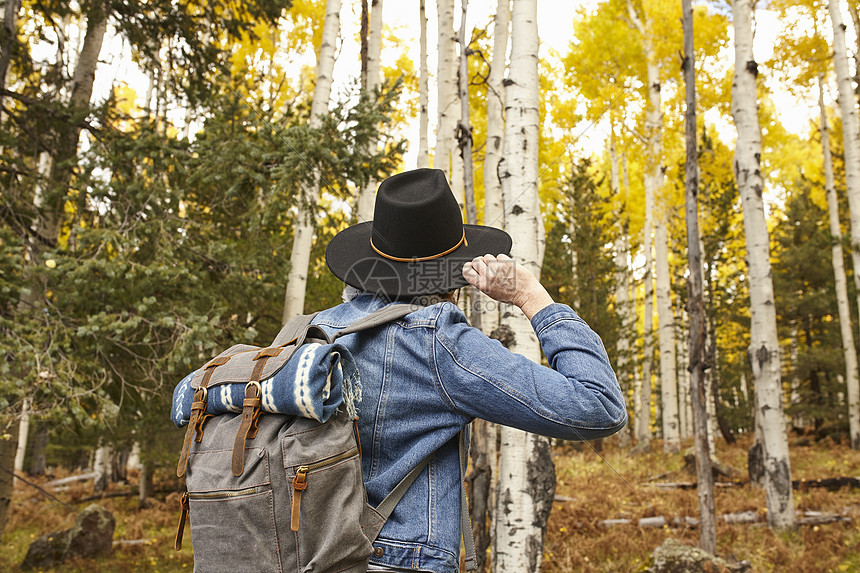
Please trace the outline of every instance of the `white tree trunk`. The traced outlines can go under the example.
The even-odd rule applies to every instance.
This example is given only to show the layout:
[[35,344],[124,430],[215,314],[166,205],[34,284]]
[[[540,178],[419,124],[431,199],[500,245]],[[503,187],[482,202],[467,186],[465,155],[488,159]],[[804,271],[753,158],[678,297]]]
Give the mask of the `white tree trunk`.
[[[484,192],[484,225],[504,227],[504,219],[502,185],[499,170],[502,155],[505,124],[504,118],[505,88],[503,84],[506,66],[510,19],[510,0],[498,0],[493,30],[493,47],[492,60],[488,77],[487,118],[485,156],[483,168]],[[480,299],[484,304],[485,310],[482,316],[482,330],[489,335],[499,326],[499,311],[498,304],[479,292]]]
[[428,135],[429,129],[429,74],[427,60],[427,31],[426,0],[419,0],[420,48],[419,75],[419,144],[417,158],[417,168],[429,168],[429,139]]
[[[839,0],[829,0],[828,5],[833,31],[833,55],[838,87],[838,102],[842,118],[846,188],[849,205],[852,248],[851,252],[854,269],[854,281],[858,291],[858,302],[860,302],[860,267],[860,124],[855,96],[852,87],[845,34],[845,26],[842,19]],[[849,412],[854,412],[855,426],[850,428],[852,449],[860,449],[860,430],[856,425],[856,414],[859,408],[857,387],[854,388],[853,396],[849,377]]]
[[96,493],[104,492],[107,488],[111,480],[111,460],[113,451],[111,446],[102,442],[95,452],[95,459],[93,463],[93,470],[96,474],[93,483],[93,492]]
[[[309,261],[313,238],[314,223],[313,215],[319,193],[319,180],[315,174],[312,180],[304,183],[302,187],[303,200],[299,201],[298,211],[294,225],[294,234],[282,320],[284,324],[289,318],[303,313]],[[341,0],[327,0],[321,45],[318,55],[316,70],[316,81],[311,108],[309,124],[312,129],[320,126],[320,116],[328,110],[331,88],[335,46],[339,33]]]
[[[506,98],[507,105],[504,152],[501,168],[505,211],[505,228],[516,240],[511,254],[536,275],[540,275],[541,261],[538,257],[538,240],[540,212],[534,210],[537,203],[539,112],[539,98],[537,12],[536,0],[514,0],[512,13],[511,58]],[[554,494],[554,469],[547,439],[503,426],[501,433],[498,502],[495,517],[493,566],[496,572],[532,572],[540,570],[545,529]],[[508,309],[504,317],[513,334],[511,349],[539,363],[541,355],[539,343],[528,319],[517,309]]]
[[[371,93],[380,87],[380,78],[381,40],[383,28],[383,0],[372,0],[370,6],[370,13],[368,39],[367,77],[365,79],[364,89]],[[377,182],[376,177],[371,177],[360,191],[358,199],[357,209],[358,221],[362,222],[372,220]],[[377,147],[377,141],[369,142],[369,150]]]
[[[662,432],[665,452],[676,452],[680,450],[676,372],[675,363],[674,319],[672,310],[670,276],[668,257],[668,209],[663,198],[664,178],[662,164],[663,146],[662,142],[663,122],[660,71],[652,39],[650,18],[645,11],[641,18],[628,0],[628,9],[633,23],[642,39],[645,54],[648,91],[648,104],[645,119],[646,157],[645,177],[646,197],[649,193],[657,212],[654,237],[656,259],[656,291],[660,356],[660,376],[662,407]],[[655,201],[656,197],[661,197],[658,205]]]
[[[630,287],[628,258],[629,252],[627,232],[628,228],[625,210],[625,201],[621,189],[619,171],[619,160],[615,144],[614,127],[610,137],[609,152],[612,196],[617,200],[616,219],[617,235],[614,245],[615,283],[615,304],[620,323],[620,328],[616,348],[617,352],[616,369],[621,387],[626,397],[630,391],[631,383],[630,339],[628,334],[634,326],[633,322],[630,317]],[[626,428],[619,433],[619,439],[621,447],[629,447],[630,431]]]
[[437,0],[437,103],[438,111],[437,116],[436,143],[434,151],[434,167],[445,172],[449,182],[453,182],[452,164],[457,118],[459,114],[459,107],[456,78],[457,66],[455,50],[457,37],[454,31],[454,0]]
[[637,413],[637,420],[636,435],[638,448],[647,450],[650,446],[651,394],[651,376],[653,353],[653,285],[652,270],[653,266],[652,245],[652,224],[653,196],[650,189],[646,185],[645,194],[645,217],[642,243],[645,256],[645,270],[643,278],[644,285],[643,324],[643,335],[644,339],[642,376],[639,399],[639,409]]
[[751,329],[749,356],[752,366],[757,403],[758,425],[761,432],[769,525],[777,529],[794,525],[794,512],[789,454],[782,396],[781,373],[768,234],[762,198],[764,187],[760,169],[761,145],[761,132],[758,118],[756,85],[757,67],[753,54],[752,10],[751,0],[736,0],[733,4],[733,25],[735,36],[735,63],[732,93],[732,113],[738,134],[735,153],[735,174],[743,208],[748,264],[748,280],[750,295]]
[[[570,212],[570,218],[568,222],[568,226],[567,233],[570,238],[571,272],[571,285],[573,290],[572,301],[573,308],[578,310],[580,307],[580,287],[578,275],[578,258],[576,236],[576,221],[575,217],[576,209],[576,197],[571,197],[569,206]],[[573,190],[574,194],[577,191]]]
[[824,166],[832,245],[832,256],[838,309],[846,372],[850,442],[853,448],[860,448],[860,381],[858,381],[858,365],[857,354],[853,336],[841,238],[841,230],[838,209],[838,203],[834,180],[831,154],[829,144],[829,130],[824,100],[823,79],[819,76],[819,101],[821,120],[821,141],[823,152]]
[[646,161],[644,178],[645,198],[645,221],[643,229],[643,247],[645,254],[644,292],[645,296],[643,379],[641,388],[640,407],[637,418],[637,438],[640,449],[647,449],[650,445],[650,427],[651,375],[653,352],[653,284],[652,271],[653,267],[652,234],[654,230],[654,216],[655,198],[662,185],[661,157],[662,153],[662,120],[659,73],[650,37],[648,22],[640,17],[630,0],[626,0],[630,21],[641,37],[645,53],[649,103],[645,117]]
[[26,448],[29,435],[31,399],[26,397],[23,401],[21,417],[19,423],[18,440],[14,463],[14,468],[15,472],[19,473],[23,471],[24,464],[26,453]]
[[671,296],[670,274],[668,256],[668,222],[666,217],[662,216],[655,232],[657,283],[657,297],[658,306],[661,382],[663,447],[666,453],[676,453],[680,451],[680,439],[675,348],[675,329],[673,308]]
[[132,445],[131,450],[128,457],[126,461],[126,473],[130,470],[141,470],[141,447],[139,441],[134,441]]

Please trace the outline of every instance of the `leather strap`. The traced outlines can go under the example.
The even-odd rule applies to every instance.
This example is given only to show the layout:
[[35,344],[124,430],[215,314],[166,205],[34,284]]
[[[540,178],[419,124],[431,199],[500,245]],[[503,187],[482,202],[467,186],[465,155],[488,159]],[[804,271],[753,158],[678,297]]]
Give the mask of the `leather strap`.
[[179,501],[181,510],[180,516],[174,542],[174,548],[177,552],[181,550],[184,531],[187,518],[190,509],[189,500],[189,495],[186,489],[181,496]]
[[266,362],[270,356],[275,355],[267,349],[263,349],[255,357],[256,362],[249,382],[246,386],[240,425],[235,438],[232,452],[231,469],[234,476],[241,476],[244,470],[246,440],[255,438],[258,430],[258,423],[261,412],[261,393],[260,378]]
[[212,415],[206,413],[208,392],[207,388],[212,375],[216,367],[223,365],[229,361],[229,357],[215,357],[204,366],[204,375],[199,386],[195,391],[189,420],[177,468],[177,477],[182,477],[186,474],[192,436],[196,435],[195,441],[199,443],[202,441],[204,424]]

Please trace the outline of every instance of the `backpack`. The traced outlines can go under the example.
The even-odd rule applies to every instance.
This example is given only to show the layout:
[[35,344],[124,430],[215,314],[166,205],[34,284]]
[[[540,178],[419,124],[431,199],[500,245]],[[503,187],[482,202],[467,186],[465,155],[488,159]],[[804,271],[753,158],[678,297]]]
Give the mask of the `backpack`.
[[[412,470],[376,508],[368,504],[363,479],[354,402],[361,401],[357,370],[347,349],[334,343],[338,337],[383,325],[416,310],[413,305],[390,305],[353,323],[331,337],[311,322],[315,315],[302,315],[289,321],[268,348],[237,344],[215,357],[176,387],[173,406],[174,422],[189,420],[176,474],[186,479],[186,490],[180,497],[180,516],[174,547],[180,550],[186,519],[190,516],[195,571],[263,572],[276,571],[316,572],[321,571],[365,572],[373,549],[372,543],[401,498],[435,454],[431,454]],[[460,433],[461,499],[461,525],[466,551],[466,568],[475,569],[474,549],[465,494],[466,430]],[[189,414],[184,409],[194,392]]]

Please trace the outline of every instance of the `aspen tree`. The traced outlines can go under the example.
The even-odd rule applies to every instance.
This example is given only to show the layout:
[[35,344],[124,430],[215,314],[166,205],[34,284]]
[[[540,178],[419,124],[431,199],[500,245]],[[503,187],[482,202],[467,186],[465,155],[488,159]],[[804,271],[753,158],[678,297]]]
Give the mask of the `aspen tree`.
[[[625,211],[626,203],[626,193],[622,196],[619,170],[619,161],[616,145],[615,128],[612,122],[608,147],[610,163],[610,178],[611,192],[617,203],[616,225],[617,231],[614,247],[615,279],[616,279],[615,302],[620,321],[620,330],[616,346],[617,352],[616,371],[623,390],[627,396],[631,377],[627,371],[635,367],[630,360],[630,338],[629,333],[634,326],[631,316],[629,258],[628,219]],[[623,448],[629,445],[630,432],[626,427],[620,434],[620,442]]]
[[[510,22],[510,0],[498,0],[493,27],[493,44],[489,74],[487,80],[487,117],[485,158],[483,166],[484,196],[484,224],[499,227],[505,226],[502,200],[502,186],[499,171],[503,148],[505,89],[503,83],[507,60],[507,52]],[[499,426],[477,419],[473,424],[473,475],[477,476],[471,482],[472,504],[472,523],[475,540],[478,570],[485,570],[486,549],[490,546],[496,515],[495,509],[498,469],[498,451],[497,446]],[[499,305],[481,292],[476,292],[477,299],[482,303],[481,328],[485,334],[490,335],[499,327]]]
[[[456,195],[456,183],[453,179],[452,157],[457,118],[459,109],[456,79],[457,65],[455,61],[455,48],[456,36],[454,32],[454,0],[437,0],[437,112],[436,144],[434,150],[434,167],[443,170]],[[462,206],[462,201],[458,199]]]
[[[511,254],[539,278],[542,261],[538,257],[538,240],[540,212],[537,207],[539,111],[538,41],[536,0],[514,0],[512,11],[511,54],[506,97],[506,118],[503,159],[501,167],[505,212],[505,228],[516,240]],[[504,426],[501,431],[498,496],[493,547],[494,570],[498,572],[535,572],[540,570],[546,523],[552,504],[555,488],[554,469],[548,439]],[[529,321],[521,312],[511,309],[504,313],[503,318],[511,330],[512,342],[510,349],[535,361],[540,361],[540,346]]]
[[695,61],[693,27],[693,13],[691,0],[682,0],[684,39],[684,53],[682,67],[684,72],[686,103],[685,119],[686,147],[685,173],[686,219],[689,276],[688,283],[688,302],[690,323],[689,334],[689,370],[691,374],[691,388],[693,408],[696,467],[700,522],[699,529],[699,544],[702,549],[712,554],[716,553],[716,529],[713,476],[710,452],[707,437],[707,417],[705,403],[707,397],[705,393],[704,374],[707,367],[705,358],[706,328],[703,295],[703,281],[698,220],[698,163],[695,84]]
[[[304,182],[302,186],[302,197],[298,204],[298,211],[294,224],[294,233],[282,320],[284,324],[289,318],[303,313],[309,262],[313,238],[314,222],[313,215],[319,193],[320,184],[318,176],[314,175],[312,180]],[[322,38],[317,59],[316,72],[316,82],[311,107],[309,124],[312,129],[320,126],[320,117],[328,108],[331,91],[335,44],[339,35],[341,0],[327,0],[326,4]]]
[[[664,180],[662,161],[663,151],[663,121],[661,87],[662,83],[660,66],[655,48],[650,15],[644,6],[641,15],[632,4],[632,0],[628,0],[628,11],[631,22],[640,35],[645,55],[648,92],[648,105],[646,109],[645,126],[646,163],[645,176],[646,210],[650,198],[654,237],[656,276],[656,296],[658,308],[658,331],[660,354],[660,385],[661,389],[664,451],[677,453],[680,449],[678,421],[678,403],[674,345],[674,319],[671,301],[671,291],[668,255],[668,218],[669,208],[664,199],[656,203],[658,194],[662,195]],[[651,284],[646,284],[646,297],[648,288]]]
[[[858,117],[857,104],[852,88],[845,36],[845,26],[842,19],[839,0],[827,0],[833,31],[833,58],[838,84],[838,103],[842,119],[844,159],[847,198],[849,202],[851,238],[852,247],[851,252],[854,269],[854,286],[860,289],[860,215],[860,121]],[[848,396],[849,400],[849,418],[853,418],[855,422],[850,428],[850,441],[852,449],[860,449],[860,427],[857,422],[860,417],[860,390],[849,380]],[[858,290],[858,302],[860,302],[860,290]]]
[[838,201],[834,181],[832,159],[829,144],[829,130],[824,98],[823,76],[819,76],[818,86],[819,90],[820,127],[830,228],[832,247],[832,257],[841,335],[845,362],[848,403],[849,430],[852,446],[856,448],[855,440],[860,436],[860,409],[858,393],[858,366],[857,353],[854,341],[844,262],[841,231],[838,208]]
[[426,0],[419,0],[419,22],[420,30],[419,41],[420,45],[419,66],[419,143],[417,157],[417,168],[429,168],[429,111],[428,107],[429,97],[429,74],[427,60],[427,31]]
[[[371,95],[379,88],[380,79],[381,40],[383,25],[382,17],[383,11],[383,0],[371,0],[368,37],[367,68],[363,88]],[[371,176],[359,193],[357,209],[359,221],[368,221],[372,220],[377,179]],[[369,147],[376,147],[376,141],[369,142]]]
[[769,524],[776,529],[794,526],[794,517],[790,464],[783,404],[783,393],[781,383],[781,369],[774,302],[769,240],[762,197],[764,185],[760,169],[761,137],[757,106],[756,80],[758,71],[753,52],[752,5],[750,0],[735,0],[732,7],[733,25],[735,36],[735,63],[732,90],[732,113],[738,134],[735,152],[735,175],[743,208],[748,268],[751,322],[749,357],[753,372],[756,402],[756,426],[760,433]]

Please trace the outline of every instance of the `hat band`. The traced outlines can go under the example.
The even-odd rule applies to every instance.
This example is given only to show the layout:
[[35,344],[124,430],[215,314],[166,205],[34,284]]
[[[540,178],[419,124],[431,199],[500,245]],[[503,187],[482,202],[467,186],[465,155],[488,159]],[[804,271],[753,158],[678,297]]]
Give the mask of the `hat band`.
[[412,257],[408,258],[396,257],[383,252],[374,245],[371,237],[370,244],[374,251],[385,258],[391,260],[398,262],[419,262],[436,259],[446,255],[454,251],[464,244],[468,246],[465,234],[465,228],[463,231],[463,235],[456,245],[441,253],[429,256],[421,257]]

